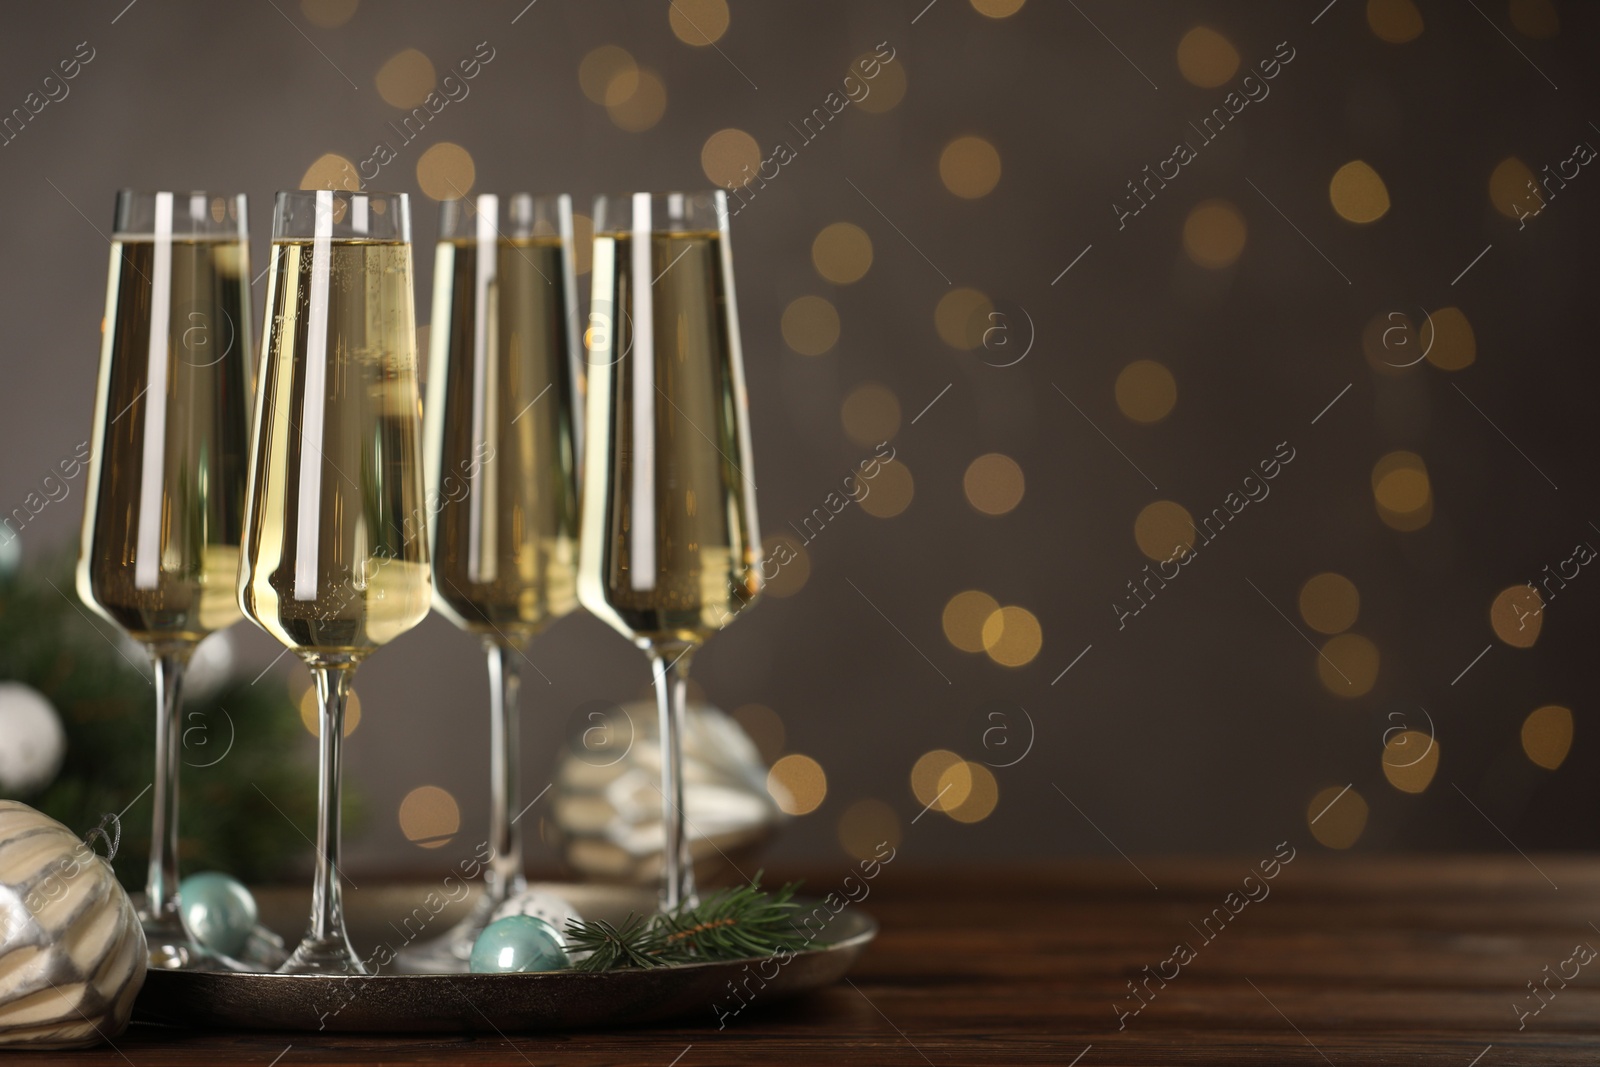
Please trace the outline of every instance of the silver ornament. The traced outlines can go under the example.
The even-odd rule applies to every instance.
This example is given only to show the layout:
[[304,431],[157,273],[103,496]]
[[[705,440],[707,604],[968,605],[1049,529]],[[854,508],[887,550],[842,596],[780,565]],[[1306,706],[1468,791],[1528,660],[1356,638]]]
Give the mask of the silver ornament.
[[0,801],[0,1045],[61,1049],[92,1046],[116,1037],[125,1029],[146,972],[148,948],[132,904],[107,863],[68,828],[18,801]]
[[[651,702],[635,702],[624,705],[598,705],[581,716],[581,730],[565,748],[558,764],[553,806],[553,828],[565,861],[590,879],[646,885],[659,880],[663,840],[657,707]],[[733,718],[709,704],[691,703],[687,709],[683,743],[686,821],[697,879],[709,883],[747,861],[787,819],[766,791],[767,770],[753,742]]]

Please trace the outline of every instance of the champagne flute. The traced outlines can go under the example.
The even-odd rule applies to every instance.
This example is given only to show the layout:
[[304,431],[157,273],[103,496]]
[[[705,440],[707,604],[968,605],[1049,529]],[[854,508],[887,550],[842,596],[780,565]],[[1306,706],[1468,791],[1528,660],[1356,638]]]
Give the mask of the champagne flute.
[[570,197],[519,194],[502,203],[496,194],[443,202],[437,257],[426,429],[435,604],[460,628],[479,637],[487,654],[491,697],[491,858],[485,870],[485,890],[470,915],[442,936],[405,953],[408,968],[454,970],[464,968],[478,936],[501,904],[524,887],[518,747],[518,661],[528,640],[577,607],[577,387],[582,368],[577,335]]
[[145,897],[140,910],[152,967],[195,969],[228,965],[192,939],[181,922],[178,901],[178,844],[179,746],[183,672],[192,652],[205,635],[233,624],[239,616],[232,590],[241,537],[251,350],[246,203],[244,195],[122,191],[117,194],[88,486],[76,583],[82,600],[147,648],[153,663],[157,718],[152,835]]
[[342,908],[340,854],[340,752],[352,675],[366,656],[421,622],[429,610],[430,583],[423,494],[408,200],[405,195],[321,190],[277,194],[262,362],[258,387],[237,598],[246,615],[303,659],[314,675],[319,701],[319,805],[316,864],[310,927],[280,973],[366,973],[347,939]]
[[587,382],[588,419],[582,501],[579,596],[584,606],[643,649],[651,661],[660,720],[664,841],[662,908],[670,910],[696,901],[683,806],[682,741],[688,668],[694,651],[760,593],[762,581],[747,408],[724,192],[603,197],[596,201]]

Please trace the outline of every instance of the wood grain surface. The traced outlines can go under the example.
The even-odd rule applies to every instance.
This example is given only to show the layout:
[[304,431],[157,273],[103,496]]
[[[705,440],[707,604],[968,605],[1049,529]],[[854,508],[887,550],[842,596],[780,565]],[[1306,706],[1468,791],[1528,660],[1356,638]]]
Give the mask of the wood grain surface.
[[[1572,964],[1575,946],[1600,944],[1600,861],[1582,857],[1373,857],[1314,855],[1304,850],[1272,880],[1247,886],[1257,899],[1238,905],[1257,859],[1105,861],[976,870],[886,870],[863,905],[882,922],[883,934],[847,982],[787,1004],[754,1003],[719,1032],[713,1013],[668,1027],[606,1032],[421,1040],[383,1036],[208,1032],[134,1026],[112,1046],[81,1053],[39,1054],[31,1062],[98,1064],[390,1064],[757,1065],[1038,1064],[1108,1067],[1138,1064],[1318,1065],[1424,1064],[1445,1067],[1600,1064],[1600,964]],[[1164,986],[1156,971],[1173,974],[1180,941],[1194,954]]]

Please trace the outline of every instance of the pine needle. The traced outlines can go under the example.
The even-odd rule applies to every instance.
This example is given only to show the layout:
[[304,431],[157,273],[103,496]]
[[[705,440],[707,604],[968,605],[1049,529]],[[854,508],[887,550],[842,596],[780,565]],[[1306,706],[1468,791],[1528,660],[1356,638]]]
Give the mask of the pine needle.
[[605,921],[569,921],[566,934],[573,954],[590,952],[575,968],[586,971],[653,967],[678,963],[739,960],[767,956],[795,948],[791,915],[799,907],[791,900],[800,883],[789,883],[773,893],[759,889],[760,873],[752,884],[721,891],[692,907],[646,917],[631,913],[619,927]]

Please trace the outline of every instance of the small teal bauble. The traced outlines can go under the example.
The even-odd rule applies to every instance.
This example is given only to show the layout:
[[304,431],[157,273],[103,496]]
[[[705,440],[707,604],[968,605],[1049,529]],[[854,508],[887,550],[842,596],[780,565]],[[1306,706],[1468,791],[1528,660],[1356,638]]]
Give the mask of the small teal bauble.
[[194,938],[206,947],[230,957],[240,956],[258,919],[257,905],[248,889],[235,878],[219,872],[203,872],[184,878],[179,887],[179,907],[183,924]]
[[550,924],[542,919],[526,915],[514,915],[491,922],[475,942],[470,959],[470,970],[474,973],[511,973],[549,971],[569,968],[571,964],[562,935]]

